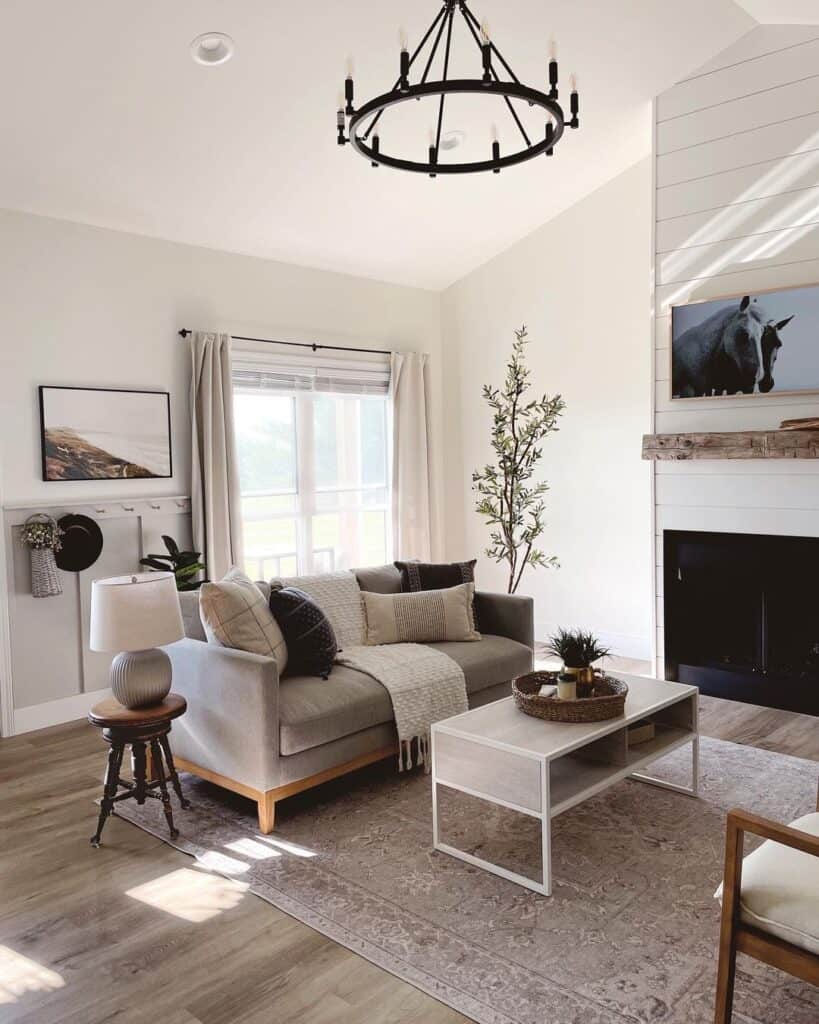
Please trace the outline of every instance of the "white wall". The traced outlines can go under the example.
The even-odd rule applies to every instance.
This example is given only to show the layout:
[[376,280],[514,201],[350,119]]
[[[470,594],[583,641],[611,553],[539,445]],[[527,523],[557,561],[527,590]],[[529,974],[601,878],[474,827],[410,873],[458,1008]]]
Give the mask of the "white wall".
[[[655,352],[656,432],[775,429],[782,419],[819,414],[818,396],[758,396],[731,399],[671,401],[669,381],[670,306],[695,300],[819,282],[819,27],[766,26],[757,28],[694,75],[660,97],[656,105],[656,307]],[[656,520],[657,654],[663,657],[662,532],[671,529],[819,536],[819,464],[808,461],[699,461],[688,463],[657,462],[655,474]]]
[[358,346],[429,352],[433,367],[433,429],[440,430],[440,300],[437,293],[173,243],[13,212],[0,210],[0,424],[2,428],[2,504],[106,498],[122,493],[119,482],[44,483],[40,478],[39,434],[36,387],[41,383],[166,388],[172,392],[174,447],[174,479],[140,483],[139,494],[189,494],[188,349],[175,332],[182,327],[227,330],[233,333],[290,340],[320,340]]
[[[619,653],[648,658],[651,647],[651,505],[649,468],[640,459],[641,435],[650,428],[650,330],[651,167],[647,158],[448,290],[443,299],[445,370],[447,553],[465,558],[483,554],[489,533],[473,509],[470,472],[489,458],[490,415],[480,395],[483,383],[501,383],[515,328],[525,322],[530,332],[529,361],[535,390],[562,393],[568,405],[559,432],[545,441],[542,473],[551,487],[545,549],[561,558],[560,570],[528,570],[520,590],[535,597],[536,635],[542,639],[558,625],[587,627],[600,633]],[[478,567],[478,585],[506,588],[503,570],[483,557]],[[544,187],[548,187],[549,167],[543,167]]]
[[[68,502],[87,502],[189,494],[188,347],[176,334],[181,327],[223,330],[244,335],[292,340],[314,340],[365,347],[426,351],[431,356],[434,547],[441,556],[443,514],[440,501],[442,456],[440,297],[437,293],[178,244],[19,213],[0,212],[0,505],[58,506]],[[171,391],[174,475],[170,480],[114,482],[42,482],[41,477],[37,386],[44,383],[166,389]],[[0,587],[0,693],[5,692],[5,729],[10,723],[10,693],[5,590]],[[18,708],[28,703],[19,683],[15,687]],[[7,576],[0,549],[0,581]],[[37,724],[51,724],[40,715]]]

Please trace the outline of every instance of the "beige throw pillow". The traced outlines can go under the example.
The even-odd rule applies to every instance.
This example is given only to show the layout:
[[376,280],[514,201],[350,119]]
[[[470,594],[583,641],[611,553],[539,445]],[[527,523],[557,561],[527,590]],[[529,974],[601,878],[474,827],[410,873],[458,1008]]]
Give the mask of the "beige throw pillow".
[[200,616],[208,641],[223,646],[274,658],[280,674],[284,672],[287,662],[287,647],[282,633],[269,608],[268,603],[258,586],[234,566],[221,582],[205,582],[200,589]]
[[429,643],[443,641],[476,641],[482,638],[475,628],[473,612],[474,582],[446,589],[396,594],[361,593],[365,620],[365,644],[372,645],[403,643]]

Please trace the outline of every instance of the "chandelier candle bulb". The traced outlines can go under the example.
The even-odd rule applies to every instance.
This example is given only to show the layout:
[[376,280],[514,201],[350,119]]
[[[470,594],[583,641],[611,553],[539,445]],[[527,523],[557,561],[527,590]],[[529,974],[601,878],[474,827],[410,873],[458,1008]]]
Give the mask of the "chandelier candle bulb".
[[483,81],[486,85],[492,81],[491,71],[491,58],[492,48],[488,22],[485,20],[481,23],[480,32],[482,57],[483,75]]
[[400,77],[399,88],[403,91],[407,91],[409,87],[410,54],[408,48],[408,39],[405,31],[401,28],[399,35],[401,47],[400,56]]
[[349,74],[345,81],[346,114],[350,116],[354,113],[354,108],[353,104],[354,96],[354,85],[353,78]]
[[[372,137],[372,147],[373,153],[377,155],[380,150],[380,137],[377,131]],[[378,161],[374,160],[370,163],[372,167],[379,167]]]
[[548,122],[546,125],[545,134],[545,140],[547,145],[546,154],[548,156],[552,156],[554,151],[551,144],[552,144],[554,136],[554,128],[552,122]]
[[[497,164],[500,159],[500,145],[499,140],[495,138],[492,144],[492,155],[493,161]],[[498,165],[493,168],[493,174],[500,174],[500,168]]]
[[572,75],[571,82],[570,109],[572,116],[569,125],[573,130],[579,128],[579,97],[577,89],[577,83],[576,76]]

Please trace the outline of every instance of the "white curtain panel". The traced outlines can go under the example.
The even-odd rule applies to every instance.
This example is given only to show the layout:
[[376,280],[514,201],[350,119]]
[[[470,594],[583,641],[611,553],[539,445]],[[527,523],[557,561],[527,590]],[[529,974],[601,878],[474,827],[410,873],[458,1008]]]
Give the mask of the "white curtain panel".
[[232,565],[242,565],[241,541],[242,537],[238,466],[234,430],[231,360],[231,340],[229,335],[195,331],[191,339],[192,371],[190,398],[192,425],[192,530],[195,549],[202,551],[208,578],[219,581]]
[[400,560],[416,559],[430,561],[430,476],[428,434],[428,390],[427,355],[418,353],[395,353],[391,353],[391,371],[390,394],[392,405],[392,517],[394,556]]

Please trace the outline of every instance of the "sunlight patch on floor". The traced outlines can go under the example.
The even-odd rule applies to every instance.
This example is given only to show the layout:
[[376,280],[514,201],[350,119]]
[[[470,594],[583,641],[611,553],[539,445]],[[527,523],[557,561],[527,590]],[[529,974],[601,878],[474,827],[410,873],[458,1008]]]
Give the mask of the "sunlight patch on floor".
[[201,923],[237,906],[249,889],[249,884],[186,868],[182,868],[126,891],[126,895],[145,904],[192,923]]
[[241,855],[249,857],[255,860],[261,860],[280,857],[283,855],[277,850],[269,847],[258,841],[248,838],[241,838],[225,844],[225,848]]
[[6,946],[0,945],[0,1005],[16,1002],[21,996],[31,992],[48,992],[64,987],[65,983],[59,974],[24,956]]
[[249,870],[250,865],[246,862],[235,859],[217,851],[213,850],[196,857],[195,867],[232,876],[243,874]]
[[300,858],[313,858],[319,855],[315,852],[293,843],[267,836],[256,836],[260,842],[266,843],[280,850]]

